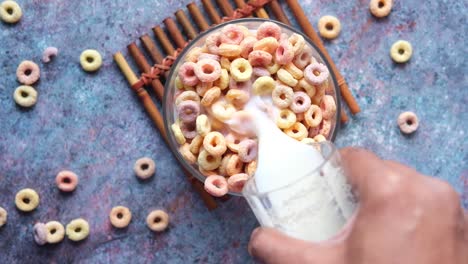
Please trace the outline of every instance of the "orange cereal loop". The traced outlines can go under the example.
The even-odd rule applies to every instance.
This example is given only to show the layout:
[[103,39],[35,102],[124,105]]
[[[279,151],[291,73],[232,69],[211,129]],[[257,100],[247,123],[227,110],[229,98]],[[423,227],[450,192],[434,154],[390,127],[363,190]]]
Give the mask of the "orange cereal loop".
[[226,180],[224,177],[217,175],[210,175],[212,176],[208,176],[205,180],[204,187],[207,192],[213,196],[217,197],[221,197],[227,194],[228,192],[228,185]]
[[211,132],[211,123],[209,119],[206,115],[199,115],[196,119],[196,130],[198,134],[204,137],[205,136],[210,132]]
[[257,167],[257,161],[255,160],[253,161],[252,161],[245,166],[245,173],[251,177],[255,174]]
[[265,51],[261,50],[254,50],[249,54],[248,59],[251,65],[255,67],[256,66],[266,66],[270,64],[271,64],[273,57],[271,54]]
[[74,173],[71,171],[64,170],[59,172],[56,177],[56,184],[59,190],[63,191],[64,192],[69,192],[74,191],[78,183],[78,176]]
[[339,20],[335,17],[333,16],[327,15],[322,17],[321,17],[318,22],[318,29],[321,36],[327,39],[335,39],[340,34],[341,28],[341,24]]
[[[219,79],[214,82],[214,86],[216,86],[220,88],[222,90],[226,89],[229,85],[229,81],[230,79],[229,75],[228,70],[223,68],[221,71],[221,74]],[[230,68],[230,63],[229,66]]]
[[290,110],[288,109],[282,109],[279,113],[279,115],[276,121],[277,126],[282,129],[287,129],[293,126],[296,122],[296,114]]
[[180,104],[181,102],[189,100],[197,102],[200,102],[200,96],[194,91],[185,91],[178,95],[175,101],[175,104],[176,106]]
[[241,42],[244,38],[244,33],[242,29],[238,26],[233,24],[227,24],[221,31],[220,39],[222,43],[235,44],[240,44]]
[[304,116],[306,124],[310,127],[315,127],[319,126],[322,121],[322,112],[321,108],[316,105],[311,105],[309,109],[306,112]]
[[237,154],[233,154],[229,159],[226,166],[226,172],[228,176],[231,176],[238,173],[242,172],[244,164],[240,159],[238,155]]
[[398,118],[397,122],[402,133],[406,134],[410,134],[416,131],[419,125],[419,121],[418,118],[415,113],[407,111],[400,114]]
[[284,131],[290,137],[299,141],[307,137],[308,135],[308,131],[307,129],[302,123],[296,122],[294,125]]
[[262,50],[267,52],[273,55],[278,47],[279,45],[278,41],[275,38],[271,37],[266,37],[256,42],[253,46],[253,50]]
[[239,174],[232,175],[232,176],[228,178],[227,182],[229,191],[236,192],[240,193],[248,179],[250,178],[248,174],[243,173],[239,173]]
[[278,85],[273,89],[272,96],[272,100],[275,105],[280,108],[288,108],[291,104],[293,101],[294,93],[293,89],[287,86],[282,85]]
[[274,74],[277,73],[277,72],[281,67],[282,66],[277,63],[276,63],[266,66],[266,68],[270,74]]
[[228,91],[225,97],[228,102],[237,107],[240,107],[244,105],[249,101],[250,97],[249,93],[247,91],[236,89],[232,89]]
[[197,162],[197,158],[190,150],[190,146],[187,142],[180,147],[179,148],[179,152],[183,158],[187,161],[187,163],[191,164],[195,164],[196,160]]
[[154,210],[147,216],[146,221],[148,228],[153,231],[157,232],[161,232],[165,230],[168,227],[169,223],[169,217],[167,213],[161,210]]
[[189,149],[192,154],[196,155],[198,154],[203,143],[204,136],[198,135],[193,139],[189,145]]
[[299,54],[303,51],[305,44],[305,40],[303,36],[299,34],[295,33],[293,33],[288,39],[288,40],[291,44],[293,47],[294,55],[298,55]]
[[311,99],[312,104],[319,105],[323,98],[325,94],[325,89],[320,88],[316,86],[316,92],[314,96]]
[[379,18],[388,16],[388,15],[391,11],[393,3],[393,1],[391,0],[371,0],[369,4],[369,7],[370,11],[374,16]]
[[209,153],[214,156],[220,156],[225,153],[227,149],[225,137],[219,132],[215,131],[213,132],[209,132],[205,137],[203,142],[203,146],[205,150]]
[[218,168],[221,164],[221,155],[217,156],[211,154],[207,151],[204,148],[200,153],[197,160],[198,162],[199,167],[200,167],[205,170],[214,170]]
[[177,123],[175,123],[171,125],[171,129],[178,144],[181,145],[185,143],[186,142],[186,138],[184,136],[180,127]]
[[112,225],[116,228],[124,228],[128,226],[132,218],[132,214],[130,210],[126,207],[122,206],[115,206],[117,207],[113,207],[109,215],[109,219]]
[[220,131],[224,129],[225,128],[225,124],[221,121],[220,121],[216,118],[209,118],[209,122],[210,120],[212,130],[215,130]]
[[205,82],[197,84],[195,90],[200,97],[203,97],[209,89],[213,87],[214,82]]
[[201,105],[208,107],[209,106],[220,97],[221,93],[221,89],[218,87],[212,87],[205,92],[203,97],[201,101]]
[[218,169],[219,175],[223,176],[227,176],[227,174],[226,170],[229,160],[233,154],[229,153],[228,153],[224,155],[221,161],[221,164],[219,168]]
[[220,37],[221,34],[219,33],[213,33],[208,36],[205,41],[205,44],[209,52],[212,54],[218,55],[219,53],[219,47],[222,43]]

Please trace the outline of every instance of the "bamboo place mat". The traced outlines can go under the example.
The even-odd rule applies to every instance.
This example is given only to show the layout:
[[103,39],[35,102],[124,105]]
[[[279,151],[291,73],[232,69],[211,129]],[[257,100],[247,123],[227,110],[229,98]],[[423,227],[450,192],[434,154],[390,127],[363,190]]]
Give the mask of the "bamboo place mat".
[[[141,75],[137,76],[131,68],[121,52],[114,53],[114,59],[128,82],[131,88],[138,96],[147,113],[158,129],[162,137],[167,141],[167,137],[162,116],[146,89],[149,88],[153,90],[157,98],[161,103],[164,95],[164,80],[177,56],[190,41],[196,37],[198,33],[205,31],[211,26],[227,21],[235,19],[254,16],[267,19],[275,19],[287,25],[291,25],[278,0],[251,0],[247,2],[243,0],[235,0],[236,10],[227,0],[216,0],[216,5],[223,15],[219,14],[215,5],[211,0],[201,0],[204,9],[212,23],[208,22],[197,5],[193,2],[187,5],[188,12],[199,30],[195,29],[184,10],[177,10],[174,17],[180,25],[184,32],[179,31],[179,26],[172,17],[168,17],[163,20],[162,25],[158,25],[152,28],[154,34],[162,49],[159,48],[154,39],[147,34],[143,35],[139,38],[141,45],[151,61],[147,60],[142,50],[134,41],[127,46],[130,56],[136,64]],[[343,101],[347,104],[352,115],[358,113],[360,109],[347,84],[330,57],[321,40],[302,9],[297,0],[285,0],[286,4],[291,11],[302,30],[320,50],[324,55],[336,77]],[[217,208],[217,201],[205,191],[202,183],[184,169],[187,179],[200,195],[204,203],[209,210]],[[342,107],[341,116],[341,122],[347,122],[348,117]],[[264,7],[268,7],[272,14],[269,14]],[[228,196],[219,200],[226,200]]]

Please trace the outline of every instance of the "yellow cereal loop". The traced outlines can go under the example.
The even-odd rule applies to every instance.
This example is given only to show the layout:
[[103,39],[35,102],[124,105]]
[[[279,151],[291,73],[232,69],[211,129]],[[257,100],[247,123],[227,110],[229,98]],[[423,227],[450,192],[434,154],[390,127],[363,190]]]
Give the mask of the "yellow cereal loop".
[[322,142],[326,141],[326,139],[323,135],[319,134],[315,136],[314,139],[315,141],[319,143]]
[[296,86],[298,82],[289,72],[282,68],[280,69],[279,69],[277,73],[276,73],[279,80],[285,84],[291,87],[292,87]]
[[80,58],[80,63],[83,69],[88,72],[92,72],[96,71],[101,67],[102,63],[102,58],[99,52],[95,50],[89,49],[82,52]]
[[81,218],[77,218],[79,219],[72,220],[66,227],[66,234],[69,239],[73,241],[80,241],[88,237],[89,233],[89,225],[87,221]]
[[306,127],[301,123],[300,122],[296,122],[289,128],[284,130],[285,133],[292,138],[297,140],[300,141],[308,136],[308,131]]
[[247,60],[243,58],[238,58],[231,62],[231,65],[230,69],[231,77],[237,82],[242,82],[247,81],[251,78],[253,70],[251,65],[248,60]]
[[8,1],[3,1],[0,5],[0,19],[6,23],[10,23],[10,24],[18,22],[21,19],[22,15],[22,11],[20,6],[14,1],[6,0]]
[[221,121],[226,121],[231,118],[233,114],[237,111],[235,107],[233,105],[222,100],[220,100],[216,102],[211,106],[211,109],[215,118]]
[[216,86],[220,88],[222,90],[226,89],[229,85],[229,74],[226,68],[221,70],[221,75],[219,79],[214,82],[214,86]]
[[15,201],[16,207],[21,211],[25,212],[29,212],[37,208],[38,205],[40,200],[38,195],[37,192],[32,189],[27,188],[21,190],[16,194]]
[[203,149],[200,153],[198,157],[198,165],[203,169],[208,171],[217,169],[221,164],[221,155],[217,156],[215,156],[209,153],[205,150]]
[[306,92],[308,96],[312,98],[316,93],[316,87],[312,85],[303,78],[299,80],[298,83],[295,88],[302,89]]
[[322,111],[320,107],[316,105],[310,105],[312,106],[308,109],[304,115],[304,117],[306,124],[310,127],[317,127],[322,121]]
[[275,83],[274,79],[269,76],[262,76],[258,78],[257,78],[253,84],[252,87],[252,92],[256,95],[262,95],[271,94],[273,90],[276,86],[276,81]]
[[327,15],[322,17],[321,17],[318,22],[318,29],[321,36],[327,39],[335,39],[339,34],[341,30],[341,24],[339,20],[335,17],[333,16]]
[[296,122],[296,114],[292,111],[288,109],[282,109],[279,113],[279,115],[276,121],[277,126],[282,129],[287,129],[293,126]]
[[198,92],[192,91],[185,91],[178,95],[175,101],[175,105],[178,106],[181,102],[185,101],[190,100],[194,101],[198,103],[200,102],[200,96],[196,93]]
[[235,57],[239,57],[242,50],[240,46],[241,45],[239,45],[223,43],[219,46],[219,55],[226,57],[234,58]]
[[255,174],[257,167],[257,161],[255,160],[253,161],[252,161],[245,166],[245,173],[249,175],[251,177]]
[[301,53],[303,50],[305,46],[305,40],[303,36],[299,34],[295,33],[293,33],[288,39],[288,40],[293,47],[294,54],[295,56]]
[[46,237],[47,243],[53,244],[58,243],[62,241],[65,235],[65,231],[64,227],[60,222],[56,221],[50,221],[45,224],[45,226],[47,230],[47,235]]
[[200,135],[198,135],[193,139],[189,145],[189,149],[191,153],[195,155],[199,154],[199,152],[203,143],[204,137]]
[[174,84],[177,89],[182,90],[184,89],[184,85],[180,79],[178,75],[175,79]]
[[37,101],[38,92],[33,88],[33,87],[25,85],[23,85],[16,88],[13,95],[15,102],[19,105],[23,107],[31,107],[35,105]]
[[275,74],[281,67],[282,66],[276,63],[275,63],[273,64],[272,64],[266,67],[267,71],[271,74]]
[[296,80],[300,80],[304,76],[303,71],[296,66],[291,62],[287,64],[282,67],[291,74]]
[[171,125],[171,129],[178,144],[182,145],[183,144],[186,142],[186,139],[183,134],[179,125],[175,123]]
[[196,129],[198,134],[204,137],[205,136],[210,132],[211,132],[211,125],[210,121],[206,115],[202,114],[203,115],[199,115],[196,119]]
[[273,55],[276,51],[277,47],[278,49],[279,44],[276,38],[272,37],[266,37],[254,43],[253,48],[253,50],[262,50],[267,52]]
[[196,160],[197,162],[197,158],[190,150],[190,146],[188,143],[184,143],[179,149],[179,152],[182,156],[187,162],[187,163],[191,164],[195,164]]
[[8,216],[8,214],[7,212],[4,208],[0,207],[0,227],[1,227],[6,224]]
[[235,106],[239,107],[244,105],[248,102],[250,98],[249,93],[243,90],[237,89],[230,89],[225,96],[226,100]]
[[305,144],[308,145],[313,145],[317,142],[312,138],[305,138],[300,141],[300,142]]
[[412,45],[407,41],[403,40],[399,40],[393,44],[390,51],[391,58],[396,62],[399,63],[404,63],[408,61],[411,58],[412,54]]
[[207,107],[209,106],[220,97],[221,93],[221,89],[220,88],[215,86],[209,89],[205,92],[201,101],[201,105]]
[[220,60],[220,64],[222,69],[224,69],[229,70],[230,68],[231,60],[230,62],[229,58],[225,57],[221,57]]

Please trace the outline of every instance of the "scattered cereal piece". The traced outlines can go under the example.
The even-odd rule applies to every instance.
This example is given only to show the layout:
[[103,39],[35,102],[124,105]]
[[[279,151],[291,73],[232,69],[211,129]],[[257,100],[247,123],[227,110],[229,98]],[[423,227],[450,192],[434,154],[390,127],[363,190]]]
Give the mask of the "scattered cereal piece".
[[56,57],[58,53],[58,49],[55,47],[48,47],[44,50],[42,60],[45,63],[49,63],[53,57]]
[[417,116],[415,113],[407,111],[400,114],[397,121],[401,131],[402,132],[406,134],[410,134],[416,131],[419,125],[419,121]]
[[395,62],[400,63],[404,63],[408,61],[411,58],[412,54],[412,45],[407,41],[403,40],[399,40],[393,44],[390,50],[390,53],[391,57]]
[[228,189],[233,192],[241,192],[245,184],[249,178],[250,178],[248,174],[244,173],[239,173],[241,174],[236,174],[229,177],[227,181],[228,185]]
[[39,80],[40,76],[40,69],[38,65],[32,61],[26,60],[20,63],[17,69],[16,74],[17,78],[19,82],[25,85],[29,85],[33,84]]
[[88,237],[89,233],[89,225],[87,221],[81,218],[73,220],[66,226],[66,234],[69,239],[73,241],[80,241]]
[[83,51],[80,56],[80,63],[83,69],[88,72],[93,72],[99,70],[102,64],[102,58],[99,52],[95,50],[89,49],[84,51]]
[[207,192],[212,195],[216,197],[221,197],[227,194],[229,190],[228,189],[228,184],[226,180],[227,179],[222,176],[216,175],[211,175],[206,178],[204,183],[204,187]]
[[41,223],[36,223],[33,228],[33,235],[35,243],[41,246],[46,244],[47,242],[48,229],[47,228],[45,224]]
[[51,221],[45,224],[45,225],[47,229],[47,238],[46,236],[47,243],[53,244],[58,243],[62,241],[65,235],[65,231],[64,227],[60,222],[56,221]]
[[56,177],[56,182],[57,186],[61,191],[68,192],[74,191],[78,183],[78,176],[74,173],[71,171],[64,170],[64,171],[59,172]]
[[231,176],[235,174],[241,173],[243,169],[244,164],[240,159],[240,157],[236,154],[232,154],[226,164],[226,174],[229,176]]
[[154,210],[147,216],[146,221],[148,228],[153,231],[157,232],[161,232],[165,230],[168,227],[169,223],[169,217],[167,213],[161,210]]
[[321,36],[327,39],[335,39],[340,34],[341,28],[341,24],[339,20],[335,17],[333,16],[327,15],[322,17],[321,17],[318,22],[318,29]]
[[132,218],[132,214],[130,210],[126,207],[122,206],[115,206],[117,207],[113,207],[109,215],[109,218],[112,225],[117,228],[124,228],[128,226]]
[[13,97],[16,103],[21,106],[24,107],[30,107],[36,104],[37,100],[37,96],[38,94],[37,92],[34,88],[30,86],[23,85],[18,87],[17,87],[14,92]]
[[19,21],[21,19],[22,15],[22,11],[20,6],[14,1],[6,0],[8,1],[3,1],[0,5],[0,19],[6,23],[15,23]]
[[32,189],[27,188],[19,191],[16,195],[15,199],[15,203],[18,209],[25,212],[28,212],[33,210],[36,209],[39,204],[40,199],[39,198],[39,194],[38,196],[37,192]]
[[371,0],[369,4],[369,7],[370,11],[374,16],[379,18],[389,16],[387,15],[391,12],[392,6],[392,0]]
[[7,222],[8,214],[6,210],[4,208],[0,207],[0,227],[4,226],[6,223]]
[[155,173],[156,168],[155,163],[152,159],[147,157],[145,157],[138,159],[135,163],[134,167],[134,171],[137,177],[143,180],[147,179],[153,176]]

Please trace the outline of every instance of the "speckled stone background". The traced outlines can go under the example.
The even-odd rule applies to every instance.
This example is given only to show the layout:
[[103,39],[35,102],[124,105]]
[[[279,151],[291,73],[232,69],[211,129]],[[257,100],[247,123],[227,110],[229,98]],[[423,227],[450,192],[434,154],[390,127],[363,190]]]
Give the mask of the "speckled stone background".
[[[242,198],[232,198],[213,212],[208,212],[186,181],[174,158],[163,142],[112,60],[112,54],[125,48],[128,43],[144,33],[151,33],[151,28],[168,15],[185,6],[190,1],[103,0],[45,1],[19,1],[24,13],[23,20],[15,25],[0,24],[0,205],[9,211],[9,221],[0,231],[0,263],[252,263],[246,249],[251,230],[258,224]],[[395,1],[390,17],[377,20],[368,11],[368,0],[339,1],[309,0],[301,3],[314,26],[322,15],[336,15],[342,22],[342,33],[338,39],[326,42],[326,46],[347,80],[363,111],[343,128],[336,141],[339,146],[356,145],[372,149],[384,158],[397,160],[415,167],[424,173],[447,180],[459,191],[466,207],[468,203],[468,165],[467,142],[468,102],[466,21],[467,1]],[[32,236],[32,226],[37,221],[58,220],[65,224],[78,216],[89,219],[92,235],[85,241],[77,244],[67,240],[57,245],[35,246]],[[42,67],[41,81],[35,85],[39,93],[39,100],[34,108],[26,110],[15,105],[11,94],[18,85],[15,75],[17,65],[24,59],[34,60]],[[15,193],[25,187],[35,188],[42,198],[39,209],[25,215],[16,210],[13,202]],[[157,208],[166,209],[172,218],[169,231],[159,234],[151,233],[144,224],[148,211]],[[112,229],[107,219],[109,209],[119,204],[131,207],[134,218],[129,228],[121,231]],[[133,161],[142,156],[150,156],[157,161],[157,176],[147,182],[139,182],[132,173]],[[71,195],[60,194],[54,184],[54,176],[62,169],[74,170],[80,177],[79,188]],[[82,71],[78,62],[80,52],[88,48],[100,50],[105,64],[97,74],[89,74]],[[389,56],[389,48],[397,39],[407,39],[413,44],[414,54],[410,62],[404,65],[394,65]],[[422,124],[414,135],[404,136],[399,132],[395,120],[399,113],[408,110],[416,111]],[[59,55],[52,63],[45,65],[40,62],[42,51],[48,46],[59,47]]]

